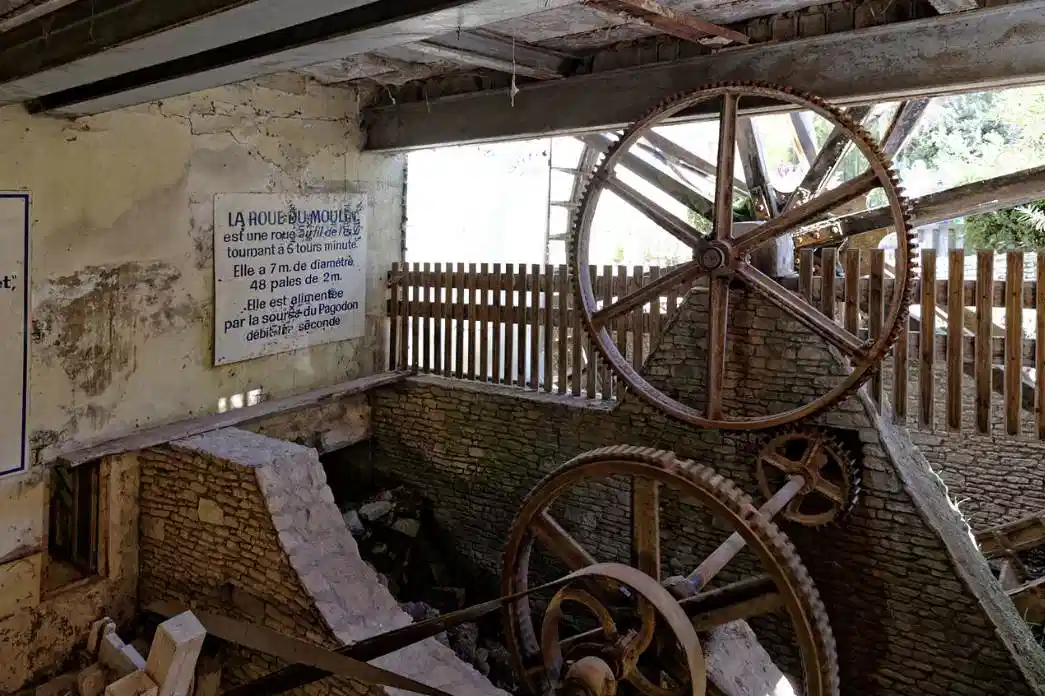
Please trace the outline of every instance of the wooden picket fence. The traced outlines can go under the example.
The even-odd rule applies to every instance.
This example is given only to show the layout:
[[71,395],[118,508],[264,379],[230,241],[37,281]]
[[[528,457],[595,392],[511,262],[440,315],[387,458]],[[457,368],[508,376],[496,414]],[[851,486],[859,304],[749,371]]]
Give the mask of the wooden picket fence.
[[[996,255],[986,251],[967,258],[961,249],[939,257],[933,249],[919,254],[910,324],[867,387],[874,401],[898,422],[922,429],[975,430],[984,434],[999,426],[1009,435],[1027,434],[1045,440],[1045,313],[1035,309],[1045,305],[1045,250],[1035,253],[1036,269],[1026,278],[1024,253],[1015,252],[997,256],[1005,264],[1001,279],[995,271]],[[518,264],[413,264],[396,264],[389,275],[390,367],[590,399],[616,399],[621,386],[594,352],[575,309],[566,266]],[[849,250],[840,253],[828,248],[815,263],[812,252],[803,250],[798,263],[798,293],[813,305],[860,336],[879,336],[894,281],[888,256],[881,250]],[[618,319],[611,334],[635,368],[640,368],[687,290],[680,288]],[[595,295],[608,303],[660,277],[659,267],[591,266]],[[840,268],[837,274],[820,275],[819,268]],[[1024,331],[1024,315],[1033,321],[1032,331]],[[933,331],[922,329],[929,314]]]

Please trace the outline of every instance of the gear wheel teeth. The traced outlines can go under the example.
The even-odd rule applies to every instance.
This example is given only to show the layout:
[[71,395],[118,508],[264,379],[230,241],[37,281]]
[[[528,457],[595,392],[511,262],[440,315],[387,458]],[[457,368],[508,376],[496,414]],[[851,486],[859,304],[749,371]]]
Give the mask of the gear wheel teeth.
[[798,425],[785,427],[772,432],[764,437],[759,448],[758,460],[756,464],[756,475],[762,495],[768,500],[775,492],[769,489],[768,482],[763,472],[763,456],[774,443],[785,438],[810,441],[821,441],[828,457],[836,463],[846,480],[845,498],[835,514],[828,516],[789,514],[788,507],[780,514],[784,519],[807,526],[820,527],[829,524],[839,525],[858,505],[862,489],[863,466],[847,445],[829,431],[819,427]]
[[[865,359],[869,363],[881,363],[906,326],[907,311],[912,301],[912,292],[915,281],[915,269],[912,260],[917,250],[913,226],[913,210],[902,190],[900,179],[889,156],[885,154],[868,130],[848,116],[845,111],[828,103],[819,97],[791,87],[759,82],[725,81],[711,84],[696,90],[677,93],[654,106],[621,133],[592,170],[586,173],[571,217],[567,261],[571,269],[581,269],[578,253],[578,240],[583,233],[585,213],[592,204],[593,191],[607,173],[605,163],[614,160],[626,141],[636,133],[654,126],[658,116],[699,93],[719,89],[768,89],[803,100],[831,116],[835,122],[847,127],[854,141],[858,141],[874,155],[872,165],[877,164],[881,179],[890,185],[898,211],[894,210],[894,221],[898,240],[904,241],[905,271],[895,273],[898,288],[896,321],[892,322],[883,336],[877,339]],[[843,401],[855,393],[875,371],[868,366],[861,377],[829,399],[822,398],[815,413],[793,416],[790,421],[776,421],[774,425],[803,419]],[[614,372],[621,376],[621,371],[614,363],[612,356],[601,342],[593,338],[592,345]],[[577,308],[584,306],[578,274],[574,270],[570,275]],[[624,379],[627,390],[659,408],[659,403]],[[709,424],[715,427],[748,428],[757,429],[766,425],[738,426],[726,421],[716,421]],[[582,311],[583,323],[587,332],[592,336],[592,328],[586,312]],[[680,313],[676,312],[664,330],[665,334]]]

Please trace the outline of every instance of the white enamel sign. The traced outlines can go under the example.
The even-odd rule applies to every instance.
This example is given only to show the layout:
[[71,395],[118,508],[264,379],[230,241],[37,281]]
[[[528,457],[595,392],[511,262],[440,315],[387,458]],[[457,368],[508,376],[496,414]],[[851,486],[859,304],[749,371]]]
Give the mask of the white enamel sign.
[[366,197],[360,194],[289,195],[285,194],[218,194],[215,198],[215,366],[320,344],[362,337],[365,333],[366,243],[365,219]]
[[28,307],[29,197],[27,193],[0,193],[0,323],[3,327],[0,337],[0,355],[4,356],[0,363],[0,388],[6,396],[5,408],[0,411],[0,477],[20,473],[27,468],[26,428],[28,389]]

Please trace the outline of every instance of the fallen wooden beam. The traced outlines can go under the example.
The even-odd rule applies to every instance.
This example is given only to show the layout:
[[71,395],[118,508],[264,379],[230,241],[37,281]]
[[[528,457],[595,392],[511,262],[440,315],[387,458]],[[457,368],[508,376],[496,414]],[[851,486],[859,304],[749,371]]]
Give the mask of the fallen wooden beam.
[[265,402],[257,405],[160,426],[89,444],[73,443],[54,448],[45,448],[39,456],[43,464],[59,463],[71,466],[77,466],[104,457],[148,448],[224,428],[236,426],[274,416],[281,413],[364,392],[404,380],[413,373],[408,371],[382,373],[307,392],[299,395]]
[[1030,550],[1045,544],[1045,510],[1033,515],[1027,516],[1011,522],[984,529],[975,534],[975,538],[984,557],[988,559],[996,558],[1018,552]]

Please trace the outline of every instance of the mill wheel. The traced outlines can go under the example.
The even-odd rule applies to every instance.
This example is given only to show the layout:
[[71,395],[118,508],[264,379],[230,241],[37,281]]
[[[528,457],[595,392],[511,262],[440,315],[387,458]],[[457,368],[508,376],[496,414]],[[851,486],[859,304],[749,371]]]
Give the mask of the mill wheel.
[[[672,98],[629,127],[592,172],[572,223],[569,258],[577,305],[592,342],[619,378],[638,396],[673,417],[694,426],[728,429],[759,429],[785,425],[817,413],[849,395],[869,379],[903,328],[909,309],[912,274],[909,210],[888,158],[859,124],[835,107],[814,96],[762,83],[723,83]],[[822,219],[830,213],[878,189],[883,190],[897,238],[895,280],[886,296],[888,312],[877,335],[866,337],[852,333],[817,311],[800,296],[753,266],[752,254],[776,240]],[[849,138],[868,163],[865,173],[812,196],[794,196],[782,210],[764,222],[733,226],[733,196],[738,113],[745,99],[813,111]],[[722,405],[727,386],[726,366],[731,287],[738,282],[838,350],[852,366],[847,375],[814,400],[791,409],[763,415],[726,414]],[[636,145],[682,113],[710,100],[720,101],[714,201],[703,210],[690,209],[711,219],[711,235],[704,236],[692,223],[651,202],[618,177],[617,164],[638,158]],[[699,287],[708,294],[705,402],[699,409],[683,402],[647,381],[612,337],[614,324],[631,312],[671,291]],[[602,194],[608,191],[629,203],[692,251],[692,260],[675,265],[662,276],[636,290],[622,291],[617,298],[597,298],[589,270],[592,227]]]
[[[567,492],[587,483],[603,483],[612,477],[631,479],[631,561],[637,570],[665,587],[701,633],[735,621],[782,610],[792,625],[801,660],[801,680],[807,696],[837,696],[839,685],[835,643],[821,600],[793,546],[770,519],[805,486],[800,476],[790,483],[759,511],[735,485],[709,468],[660,450],[624,446],[599,449],[580,455],[548,475],[528,494],[514,523],[505,553],[501,589],[503,597],[528,590],[534,540],[572,571],[597,564],[595,558],[552,517],[549,509]],[[696,690],[697,681],[704,683],[705,674],[690,678],[677,635],[666,634],[657,618],[664,610],[606,580],[563,589],[547,607],[539,633],[535,628],[532,596],[506,605],[504,612],[506,641],[517,671],[529,693],[545,695],[562,688],[561,678],[579,659],[596,658],[611,666],[615,679],[648,696],[668,696]],[[684,577],[661,578],[660,492],[662,487],[674,488],[683,498],[698,501],[704,510],[733,533]],[[740,550],[749,546],[759,562],[761,573],[711,590],[705,590]],[[557,627],[567,602],[579,608],[596,623],[596,628],[560,641]]]

